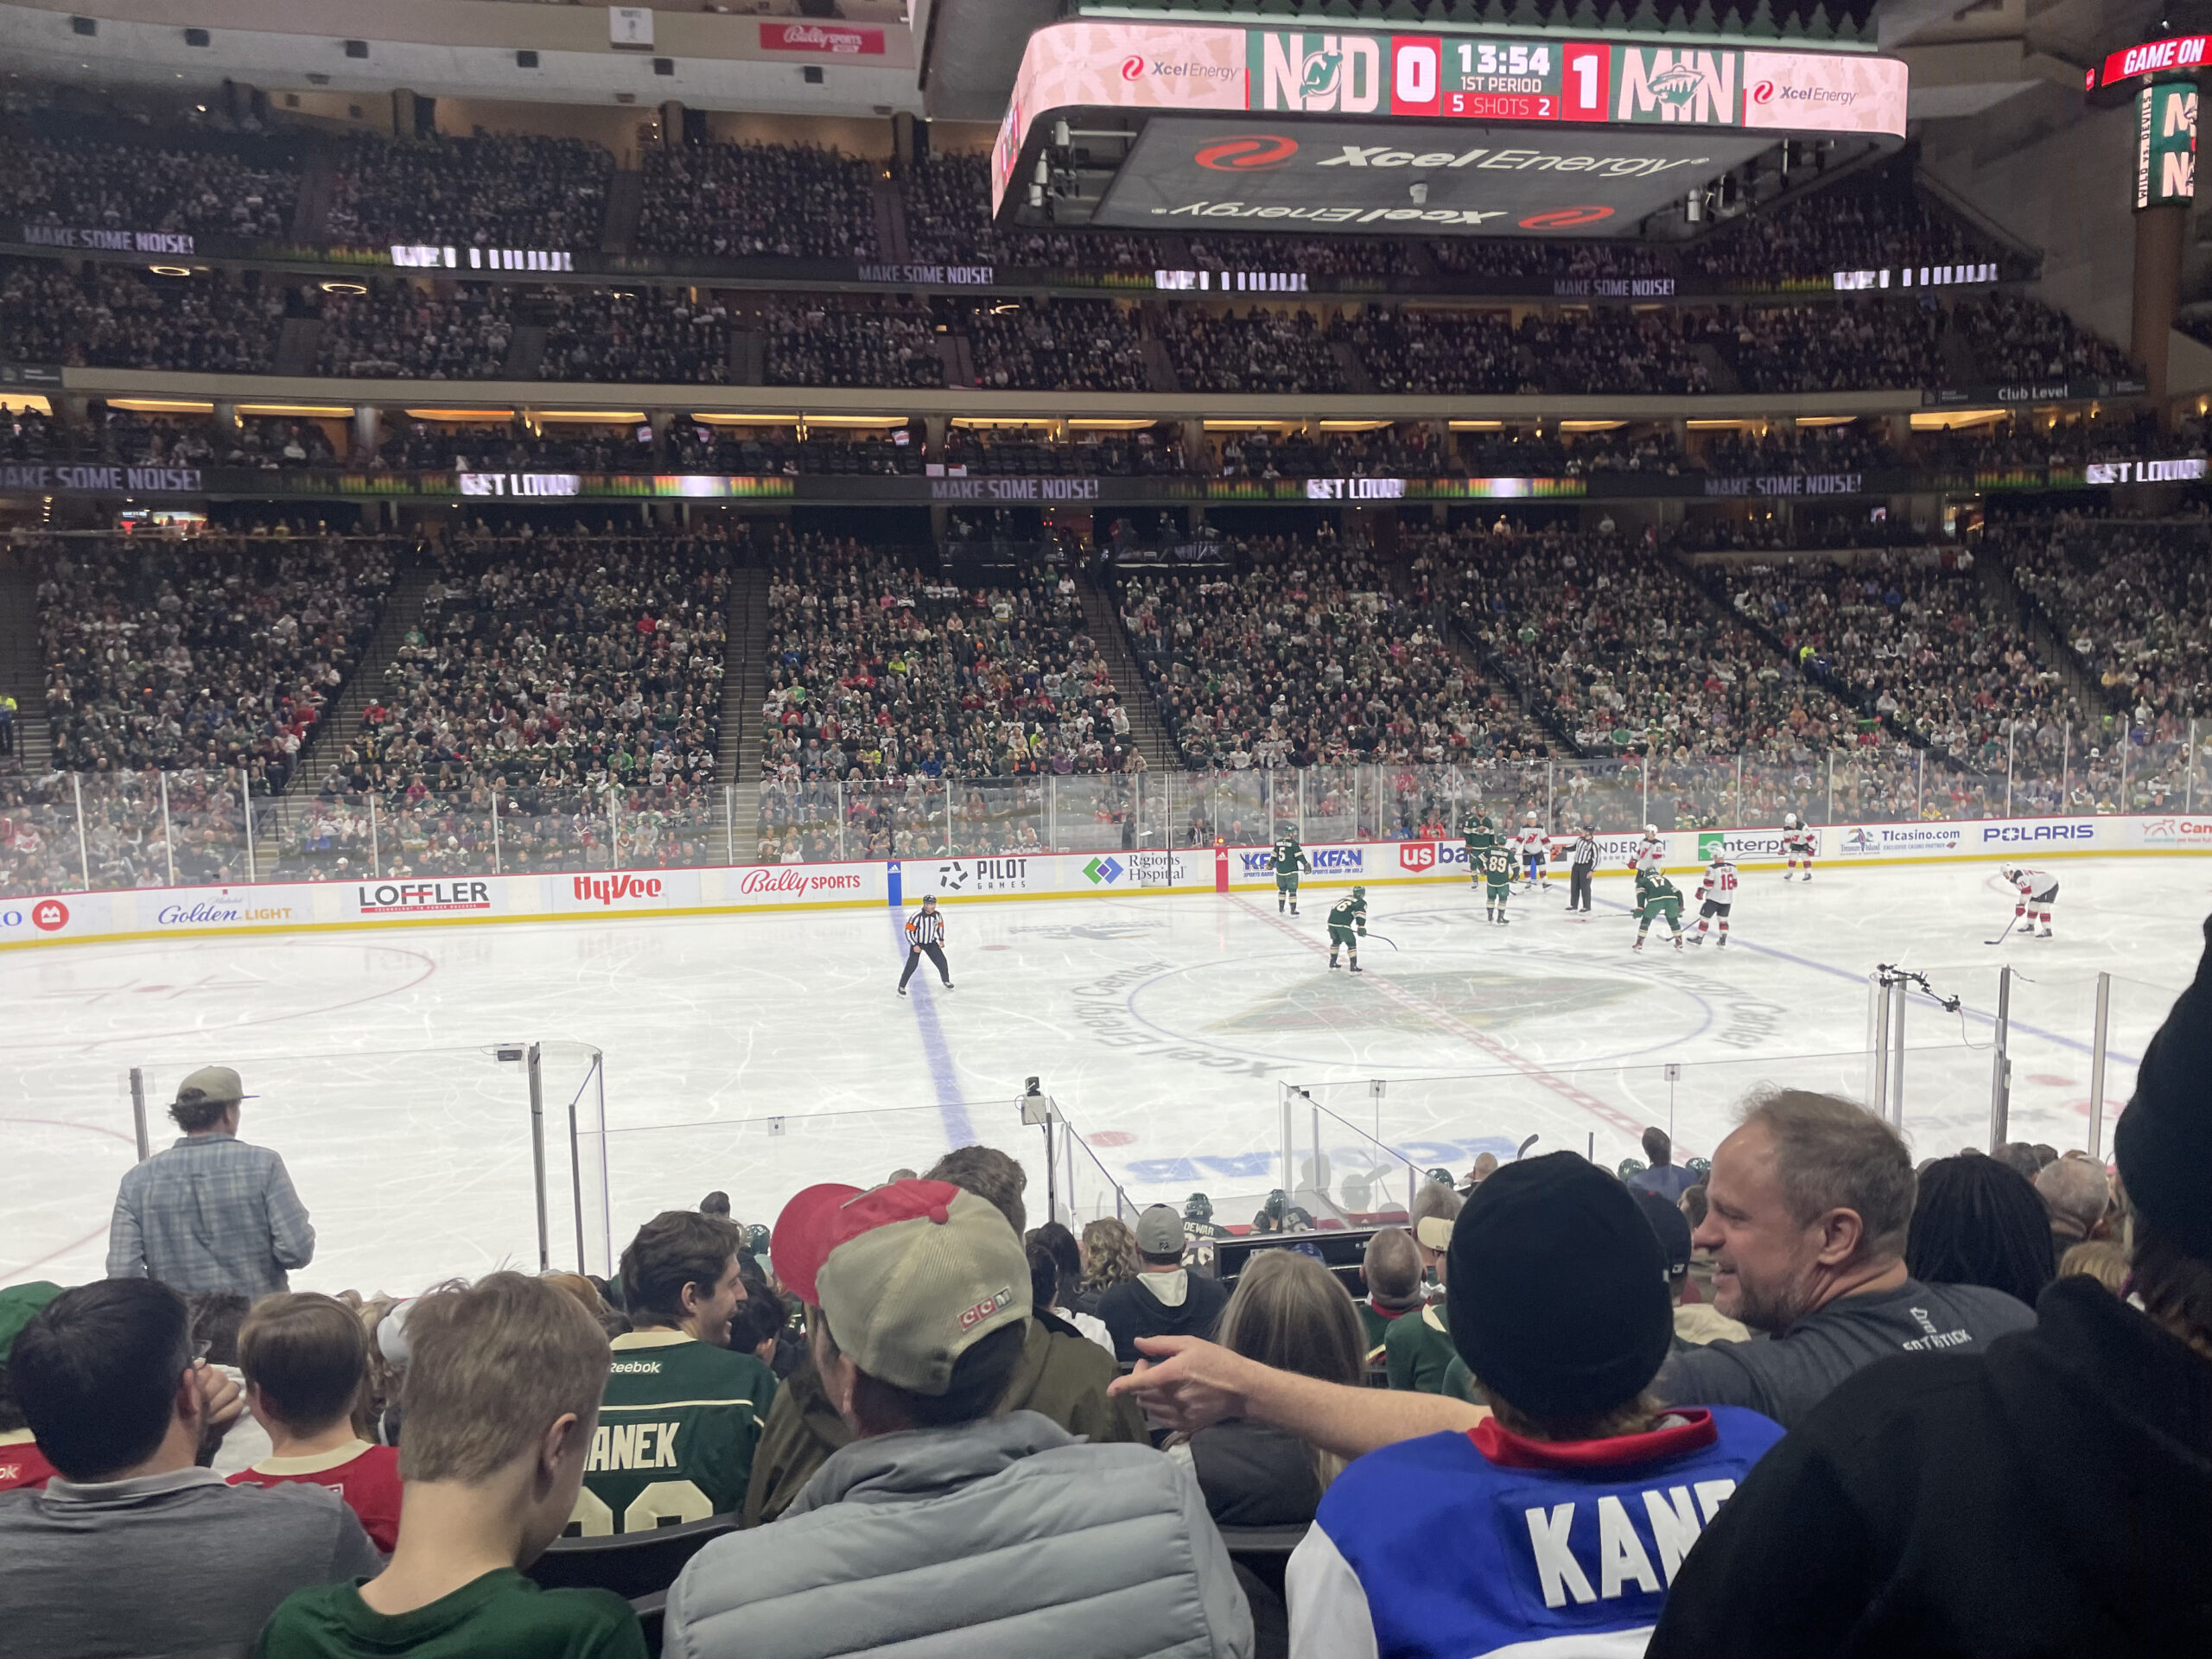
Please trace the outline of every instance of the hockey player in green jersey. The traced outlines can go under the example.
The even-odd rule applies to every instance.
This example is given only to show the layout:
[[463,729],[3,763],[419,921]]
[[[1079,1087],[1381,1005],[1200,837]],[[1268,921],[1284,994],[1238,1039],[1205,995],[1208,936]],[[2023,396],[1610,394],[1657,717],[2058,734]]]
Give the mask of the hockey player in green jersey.
[[1351,973],[1363,973],[1357,960],[1357,938],[1366,934],[1366,905],[1364,886],[1354,886],[1349,896],[1334,902],[1328,913],[1328,930],[1330,943],[1329,969],[1333,971],[1337,967],[1339,947],[1349,952]]
[[670,1211],[645,1224],[621,1259],[620,1275],[635,1330],[613,1338],[612,1365],[575,1515],[584,1536],[640,1532],[738,1510],[743,1506],[754,1453],[778,1387],[773,1374],[753,1353],[731,1348],[731,1319],[747,1299],[738,1257],[749,1241],[728,1218]]
[[1642,950],[1647,931],[1654,920],[1663,917],[1672,931],[1675,949],[1682,949],[1684,932],[1681,922],[1682,895],[1671,881],[1656,869],[1638,869],[1636,877],[1637,904],[1639,926],[1633,949]]
[[1478,813],[1469,817],[1463,827],[1463,838],[1472,890],[1480,891],[1484,880],[1484,855],[1498,842],[1487,815]]
[[1272,856],[1278,892],[1278,914],[1282,913],[1287,901],[1289,915],[1298,916],[1299,875],[1301,871],[1310,873],[1312,867],[1300,844],[1296,833],[1287,827],[1274,844]]
[[1494,843],[1481,855],[1482,872],[1485,884],[1486,917],[1495,925],[1506,925],[1506,907],[1513,871],[1514,859],[1511,850],[1502,843]]

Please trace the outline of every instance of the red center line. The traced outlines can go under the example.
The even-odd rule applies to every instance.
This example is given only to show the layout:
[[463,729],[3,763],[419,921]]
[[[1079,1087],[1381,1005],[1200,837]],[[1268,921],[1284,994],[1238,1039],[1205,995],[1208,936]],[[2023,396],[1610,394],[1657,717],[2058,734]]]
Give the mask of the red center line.
[[[1643,1122],[1607,1104],[1567,1078],[1522,1055],[1485,1033],[1421,998],[1385,976],[1362,975],[1376,988],[1398,1003],[1433,1020],[1479,1049],[1612,1127],[1635,1138],[1644,1128]],[[1236,903],[1248,912],[1317,952],[1325,952],[1326,947],[1242,895],[1231,895]]]

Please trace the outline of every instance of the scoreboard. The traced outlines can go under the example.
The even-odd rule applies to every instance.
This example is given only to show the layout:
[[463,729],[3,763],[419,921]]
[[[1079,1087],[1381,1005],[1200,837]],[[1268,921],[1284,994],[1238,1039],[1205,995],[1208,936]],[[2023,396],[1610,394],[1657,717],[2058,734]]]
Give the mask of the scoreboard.
[[[1084,151],[1100,188],[1055,191],[1078,211],[1074,222],[1135,225],[1141,211],[1299,218],[1321,229],[1349,221],[1321,211],[1352,204],[1313,185],[1298,198],[1278,181],[1263,205],[1249,189],[1198,207],[1158,169],[1175,166],[1187,181],[1201,124],[1234,117],[1291,118],[1268,128],[1219,125],[1217,138],[1248,137],[1238,171],[1325,164],[1297,118],[1330,118],[1330,151],[1342,146],[1344,120],[1377,124],[1376,149],[1413,169],[1397,207],[1421,206],[1451,180],[1411,178],[1453,160],[1479,170],[1486,190],[1459,190],[1455,217],[1411,215],[1459,229],[1523,233],[1534,195],[1505,190],[1496,156],[1548,128],[1560,140],[1519,169],[1553,175],[1586,170],[1609,176],[1649,170],[1662,152],[1686,188],[1800,135],[1822,138],[1846,150],[1897,147],[1905,133],[1907,72],[1903,62],[1871,53],[1794,51],[1643,36],[1580,38],[1473,31],[1410,33],[1123,23],[1083,20],[1050,25],[1031,35],[992,156],[994,210],[1002,219],[1038,224],[1038,164],[1055,172],[1051,135],[1063,126],[1093,141],[1127,137],[1127,151],[1090,142]],[[1654,128],[1706,135],[1712,142],[1623,147],[1629,133]],[[1616,234],[1632,230],[1625,204],[1608,208]],[[1605,204],[1561,200],[1557,211],[1595,210]],[[1175,124],[1157,136],[1146,130],[1163,116]]]

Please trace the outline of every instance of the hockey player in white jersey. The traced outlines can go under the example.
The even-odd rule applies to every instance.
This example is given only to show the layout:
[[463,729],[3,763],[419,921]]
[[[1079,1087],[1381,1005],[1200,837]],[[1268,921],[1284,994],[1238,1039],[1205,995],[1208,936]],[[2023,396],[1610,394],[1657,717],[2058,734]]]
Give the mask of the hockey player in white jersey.
[[2016,888],[2018,895],[2012,926],[2019,927],[2023,937],[2046,938],[2053,937],[2051,928],[2051,906],[2060,887],[2056,877],[2045,871],[2018,867],[2006,867],[2000,872],[2007,882]]
[[1805,881],[1812,879],[1815,841],[1813,833],[1794,812],[1784,817],[1782,839],[1788,866],[1785,880],[1795,880],[1801,858],[1802,861]]
[[1632,869],[1639,874],[1660,872],[1664,862],[1665,843],[1655,824],[1646,824],[1643,830],[1643,837],[1632,852],[1630,861]]
[[1525,817],[1522,828],[1516,840],[1516,849],[1523,881],[1528,886],[1549,889],[1550,842],[1548,834],[1541,825],[1536,814],[1531,813]]
[[1713,921],[1718,920],[1718,948],[1724,949],[1728,942],[1731,909],[1738,879],[1737,868],[1724,847],[1717,849],[1701,879],[1694,895],[1701,906],[1696,929],[1689,942],[1692,946],[1701,946]]

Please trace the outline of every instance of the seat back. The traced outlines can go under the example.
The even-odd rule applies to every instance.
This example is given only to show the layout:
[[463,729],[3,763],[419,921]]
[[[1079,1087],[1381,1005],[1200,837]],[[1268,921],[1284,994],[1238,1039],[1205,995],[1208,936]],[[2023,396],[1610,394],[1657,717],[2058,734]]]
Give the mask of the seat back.
[[669,1589],[691,1556],[712,1539],[737,1530],[739,1517],[731,1513],[671,1527],[597,1537],[558,1538],[529,1570],[529,1576],[543,1588],[591,1587],[609,1590],[631,1600]]

